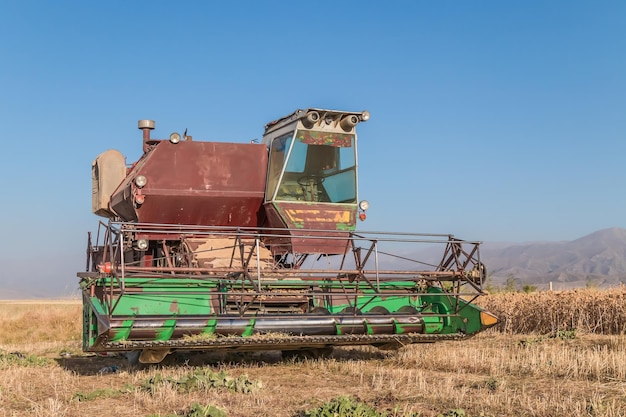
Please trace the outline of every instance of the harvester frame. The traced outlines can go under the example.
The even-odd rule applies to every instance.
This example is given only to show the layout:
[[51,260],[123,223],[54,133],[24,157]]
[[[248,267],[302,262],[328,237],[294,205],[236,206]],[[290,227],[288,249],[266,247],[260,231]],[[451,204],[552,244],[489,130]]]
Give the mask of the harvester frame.
[[[174,349],[285,350],[312,349],[322,350],[333,346],[369,344],[386,348],[396,348],[406,344],[464,338],[492,324],[492,316],[468,307],[481,294],[486,272],[480,258],[479,242],[463,241],[451,235],[370,232],[351,232],[348,237],[335,237],[347,245],[345,254],[329,257],[292,253],[271,257],[262,252],[266,241],[274,241],[284,234],[284,230],[195,226],[143,224],[113,221],[106,224],[101,222],[94,246],[89,235],[86,272],[80,274],[84,305],[84,350],[89,351],[142,351],[142,362],[157,362]],[[381,246],[407,246],[418,245],[445,246],[439,263],[428,263],[386,252]],[[163,258],[150,260],[149,266],[133,258],[137,237],[160,237]],[[209,238],[227,246],[191,251],[188,240]],[[478,322],[480,328],[449,332],[444,330],[453,320],[458,328]],[[199,267],[198,259],[219,259],[222,266]],[[322,231],[294,230],[290,234],[295,238],[301,233],[309,239]],[[381,304],[394,299],[398,311],[393,313]],[[420,264],[423,269],[407,269],[406,264]]]

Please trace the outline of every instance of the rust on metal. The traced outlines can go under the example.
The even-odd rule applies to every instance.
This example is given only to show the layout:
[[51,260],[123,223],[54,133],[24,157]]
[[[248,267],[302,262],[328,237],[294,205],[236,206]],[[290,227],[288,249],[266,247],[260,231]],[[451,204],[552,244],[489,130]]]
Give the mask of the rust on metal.
[[[111,207],[123,220],[149,223],[257,227],[262,219],[261,209],[265,193],[265,172],[267,168],[267,151],[264,145],[187,141],[174,144],[167,141],[160,141],[133,166],[125,179],[111,197]],[[139,175],[146,178],[146,185],[139,190],[134,181]],[[136,198],[137,194],[143,196],[140,204]]]

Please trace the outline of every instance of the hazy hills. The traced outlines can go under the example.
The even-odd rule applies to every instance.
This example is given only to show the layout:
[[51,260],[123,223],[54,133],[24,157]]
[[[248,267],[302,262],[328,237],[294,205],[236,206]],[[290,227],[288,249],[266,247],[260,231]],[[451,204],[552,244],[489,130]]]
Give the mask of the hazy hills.
[[541,287],[547,286],[551,281],[556,289],[561,289],[591,285],[601,287],[616,285],[622,282],[626,283],[626,229],[611,228],[601,230],[572,241],[560,242],[533,242],[520,244],[484,243],[481,253],[482,257],[495,284],[502,284],[509,278],[514,278],[518,285],[532,284]]

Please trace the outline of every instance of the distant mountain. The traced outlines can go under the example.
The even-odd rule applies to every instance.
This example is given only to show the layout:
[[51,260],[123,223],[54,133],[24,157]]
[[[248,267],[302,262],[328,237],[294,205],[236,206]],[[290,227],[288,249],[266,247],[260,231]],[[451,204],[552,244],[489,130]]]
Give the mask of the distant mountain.
[[626,229],[611,228],[598,231],[573,241],[557,242],[535,242],[519,244],[484,243],[481,250],[481,255],[495,284],[501,284],[511,277],[520,285],[530,284],[545,287],[551,282],[559,288],[569,288],[590,285],[601,287],[616,285],[622,282],[626,283]]

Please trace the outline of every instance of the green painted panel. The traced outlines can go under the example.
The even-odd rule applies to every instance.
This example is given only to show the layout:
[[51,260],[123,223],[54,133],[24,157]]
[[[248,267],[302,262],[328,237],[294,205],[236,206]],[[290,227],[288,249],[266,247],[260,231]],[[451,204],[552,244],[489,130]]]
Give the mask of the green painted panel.
[[[211,283],[193,278],[175,279],[132,278],[125,281],[126,292],[115,300],[113,316],[123,319],[122,325],[116,329],[112,341],[120,341],[127,340],[132,330],[135,318],[158,316],[165,318],[162,326],[156,330],[155,340],[165,341],[171,338],[176,328],[177,320],[190,316],[197,318],[205,317],[208,321],[202,333],[209,336],[216,331],[217,321],[209,296],[219,294],[216,282]],[[356,307],[365,314],[378,307],[383,307],[393,314],[409,306],[421,313],[424,321],[424,332],[430,334],[451,334],[461,332],[472,334],[481,330],[480,315],[481,308],[458,298],[459,306],[454,305],[457,299],[435,287],[428,288],[428,295],[418,296],[412,295],[409,291],[415,288],[415,282],[387,282],[380,285],[381,291],[407,291],[407,296],[381,296],[368,287],[362,288],[358,287],[361,294],[356,302]],[[84,321],[83,330],[84,347],[93,347],[98,341],[98,328],[97,315],[107,322],[108,306],[95,297],[85,297],[83,312]],[[325,291],[335,290],[335,303],[341,295],[337,292],[344,286],[350,290],[357,288],[357,283],[329,283],[319,286],[319,282],[308,282],[304,280],[263,281],[263,288],[276,290],[287,289],[321,288]],[[317,297],[316,303],[326,307],[332,314],[338,314],[354,302],[354,297],[347,297],[345,302],[334,306],[326,305]],[[244,338],[253,335],[255,331],[256,319],[250,317],[242,330]],[[415,331],[415,326],[396,323],[394,332],[401,333]],[[351,326],[337,325],[336,334],[345,334]],[[251,287],[249,282],[239,281],[238,287],[245,290]],[[365,323],[365,333],[373,334],[373,328],[369,323]],[[104,279],[101,283],[110,285],[111,281]]]
[[[111,312],[115,316],[175,315],[208,315],[212,312],[209,293],[217,290],[217,284],[191,278],[175,279],[127,278],[124,283],[125,289],[124,293],[116,298],[112,304],[115,310]],[[107,306],[99,306],[98,298],[92,297],[92,302],[100,314],[105,314]],[[118,290],[117,281],[113,280],[113,287]],[[111,286],[111,281],[107,280],[104,285]]]
[[243,337],[247,337],[251,336],[254,332],[254,328],[256,323],[256,321],[253,317],[252,319],[250,319],[249,323],[242,335]]
[[169,320],[165,320],[162,328],[157,333],[157,340],[163,341],[170,340],[176,326],[176,321],[175,319],[171,319]]
[[117,330],[115,334],[112,338],[111,341],[117,341],[128,340],[128,337],[132,328],[134,321],[135,320],[124,320],[121,325]]

